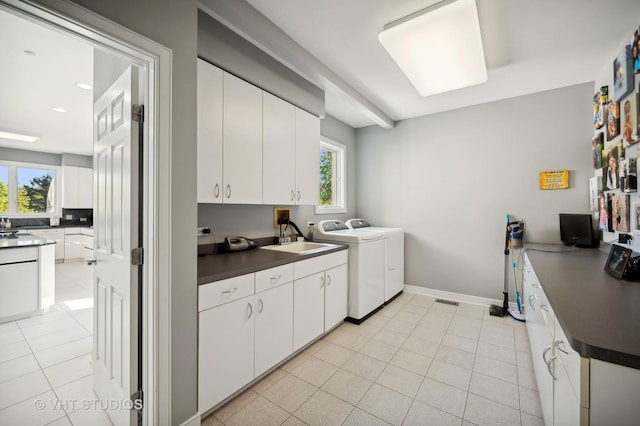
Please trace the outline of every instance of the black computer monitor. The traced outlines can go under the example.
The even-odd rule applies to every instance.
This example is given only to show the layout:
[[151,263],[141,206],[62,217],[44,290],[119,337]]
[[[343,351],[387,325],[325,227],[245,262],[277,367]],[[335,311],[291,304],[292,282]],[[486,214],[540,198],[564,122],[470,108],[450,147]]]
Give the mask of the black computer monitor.
[[598,247],[599,243],[595,229],[592,214],[579,214],[559,213],[560,239],[566,245],[581,247]]

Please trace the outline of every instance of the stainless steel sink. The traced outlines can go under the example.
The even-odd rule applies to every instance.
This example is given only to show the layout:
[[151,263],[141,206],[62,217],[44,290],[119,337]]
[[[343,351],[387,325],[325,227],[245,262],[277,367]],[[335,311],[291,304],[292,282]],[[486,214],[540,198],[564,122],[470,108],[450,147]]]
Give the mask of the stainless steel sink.
[[315,253],[333,249],[339,247],[338,245],[334,244],[327,243],[305,242],[293,242],[280,245],[272,245],[259,247],[262,249],[285,252],[290,253],[303,255]]

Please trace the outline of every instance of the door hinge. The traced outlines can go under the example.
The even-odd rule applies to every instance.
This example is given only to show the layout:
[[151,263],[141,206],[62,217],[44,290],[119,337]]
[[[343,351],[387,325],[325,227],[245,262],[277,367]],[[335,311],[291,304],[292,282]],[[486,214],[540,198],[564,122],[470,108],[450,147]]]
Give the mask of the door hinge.
[[143,396],[144,396],[143,391],[142,389],[137,389],[131,396],[131,400],[133,403],[133,409],[140,411],[142,410],[144,401]]
[[133,105],[132,106],[132,120],[138,122],[144,122],[144,105],[135,104]]
[[144,251],[143,247],[138,247],[131,250],[131,264],[135,266],[143,265],[144,259]]

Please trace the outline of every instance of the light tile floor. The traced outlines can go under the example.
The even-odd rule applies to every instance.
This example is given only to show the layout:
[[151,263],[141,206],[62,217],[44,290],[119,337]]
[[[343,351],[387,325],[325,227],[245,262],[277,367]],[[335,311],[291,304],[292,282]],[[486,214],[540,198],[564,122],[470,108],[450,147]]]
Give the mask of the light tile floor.
[[[91,363],[93,302],[92,297],[92,268],[82,262],[56,263],[56,304],[45,314],[21,320],[0,324],[0,425],[111,425],[105,411],[92,409],[91,402],[97,400],[92,383],[92,367]],[[87,406],[81,406],[87,400]]]
[[405,293],[360,325],[345,323],[276,370],[205,419],[203,425],[377,425],[544,425],[535,379],[525,324],[506,318],[490,317],[487,307],[465,304],[457,306],[435,303],[435,299],[427,296]]

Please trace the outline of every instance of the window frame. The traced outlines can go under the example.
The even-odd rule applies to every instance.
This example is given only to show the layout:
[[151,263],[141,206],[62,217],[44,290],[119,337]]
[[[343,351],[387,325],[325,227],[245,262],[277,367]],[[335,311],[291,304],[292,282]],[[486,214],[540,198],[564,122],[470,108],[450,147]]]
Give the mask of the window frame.
[[[324,214],[330,214],[347,213],[347,183],[346,174],[347,148],[345,145],[325,137],[321,137],[320,140],[318,155],[320,155],[320,148],[325,148],[337,153],[336,164],[336,189],[338,202],[336,204],[329,206],[324,206],[319,204],[319,198],[315,208],[315,214],[321,215]],[[319,181],[317,185],[321,185]],[[317,173],[320,173],[319,168]]]
[[[23,162],[19,162],[0,160],[0,167],[8,167],[8,184],[9,188],[8,201],[8,212],[0,212],[0,216],[5,216],[13,218],[45,218],[54,215],[59,215],[61,211],[61,191],[62,187],[61,182],[61,167],[53,165]],[[18,212],[17,192],[17,178],[18,168],[25,168],[47,170],[52,170],[54,174],[55,196],[54,212],[24,213]]]

